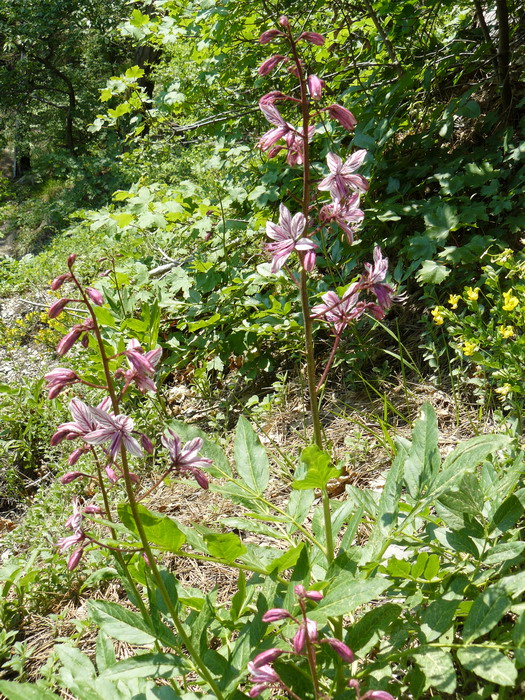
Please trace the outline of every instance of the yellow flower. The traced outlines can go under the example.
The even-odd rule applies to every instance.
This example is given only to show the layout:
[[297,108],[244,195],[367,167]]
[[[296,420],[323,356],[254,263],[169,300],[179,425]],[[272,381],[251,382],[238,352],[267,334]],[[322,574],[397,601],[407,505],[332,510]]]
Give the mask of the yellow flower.
[[442,325],[444,322],[444,318],[442,314],[442,307],[436,306],[431,310],[431,314],[436,325]]
[[503,338],[508,338],[514,336],[514,330],[513,326],[505,326],[501,325],[503,326],[498,326],[498,331]]
[[465,292],[469,301],[477,301],[478,299],[480,289],[477,287],[473,288],[471,287],[467,287],[466,289],[465,287]]
[[512,295],[512,288],[506,292],[503,293],[504,303],[502,308],[506,311],[513,311],[519,303],[519,299]]
[[461,296],[459,295],[450,294],[448,302],[449,303],[452,309],[457,309],[458,305],[459,300],[460,302]]
[[512,388],[510,384],[506,383],[504,385],[495,389],[495,393],[499,394],[502,398],[506,396],[511,392]]
[[465,356],[472,356],[474,353],[478,348],[477,344],[471,341],[465,341],[463,345],[463,352]]

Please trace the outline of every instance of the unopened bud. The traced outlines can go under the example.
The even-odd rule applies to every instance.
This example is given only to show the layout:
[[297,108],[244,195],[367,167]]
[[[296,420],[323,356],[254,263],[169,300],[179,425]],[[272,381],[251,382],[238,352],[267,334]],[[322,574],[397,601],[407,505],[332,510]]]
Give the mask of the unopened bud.
[[55,291],[59,289],[63,284],[66,280],[71,279],[71,275],[70,273],[66,273],[59,276],[52,281],[51,285],[51,289]]
[[100,506],[93,504],[86,506],[83,510],[85,514],[100,514],[103,512]]
[[275,608],[267,611],[262,617],[262,621],[268,623],[273,622],[287,618],[291,617],[290,613],[285,609],[279,608]]
[[85,476],[84,474],[78,471],[73,471],[67,473],[60,478],[60,482],[65,485],[70,483],[79,478],[80,477]]
[[277,37],[284,36],[282,32],[276,29],[271,29],[262,33],[259,38],[259,42],[262,44],[266,44],[270,42]]
[[106,464],[105,471],[107,476],[111,484],[116,484],[119,478],[111,466],[107,465]]
[[269,664],[276,660],[278,657],[284,653],[284,650],[273,648],[260,653],[256,656],[253,661],[253,666],[256,668]]
[[68,561],[67,567],[69,571],[73,571],[78,565],[82,557],[84,550],[83,548],[79,548],[71,555]]
[[320,46],[324,45],[325,41],[324,36],[316,32],[304,32],[298,37],[298,41],[302,39],[310,43]]
[[94,303],[99,306],[102,306],[104,303],[104,298],[101,292],[95,288],[87,287],[85,291],[87,295],[91,300]]
[[265,60],[258,69],[258,73],[262,76],[266,75],[273,71],[276,66],[282,62],[288,60],[286,56],[280,55],[274,55]]
[[328,638],[323,640],[325,643],[329,644],[345,663],[353,663],[354,659],[354,655],[350,648],[346,644],[341,641],[334,638]]
[[282,15],[279,19],[279,24],[283,27],[289,28],[290,27],[290,23],[287,17],[288,16]]
[[49,307],[48,312],[49,319],[53,319],[59,316],[62,312],[67,304],[72,300],[68,298],[63,298],[56,301]]
[[76,260],[77,256],[78,255],[73,253],[68,256],[68,258],[67,263],[69,268],[72,268]]
[[150,454],[152,454],[154,450],[154,447],[152,442],[148,436],[142,433],[140,437],[141,444],[145,451],[149,453]]

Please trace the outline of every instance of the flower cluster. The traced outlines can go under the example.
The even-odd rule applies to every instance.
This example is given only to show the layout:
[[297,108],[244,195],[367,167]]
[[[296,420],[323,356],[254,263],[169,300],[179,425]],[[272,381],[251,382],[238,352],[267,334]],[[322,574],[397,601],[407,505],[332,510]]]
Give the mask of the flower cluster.
[[[51,439],[51,444],[55,446],[65,441],[80,441],[67,459],[71,468],[87,453],[93,453],[98,470],[98,476],[76,470],[68,472],[60,478],[65,485],[84,477],[97,482],[101,490],[106,489],[100,475],[104,473],[112,486],[123,478],[128,490],[140,482],[139,477],[129,469],[127,455],[142,457],[145,451],[152,454],[154,447],[148,436],[135,430],[133,419],[119,412],[119,405],[122,397],[133,383],[141,393],[156,392],[154,376],[163,351],[159,347],[146,351],[135,338],[131,340],[124,351],[107,358],[92,304],[102,305],[104,301],[102,294],[92,287],[83,288],[73,269],[76,256],[70,256],[68,260],[69,272],[58,277],[50,284],[54,291],[71,281],[80,293],[80,298],[65,297],[53,303],[48,314],[54,319],[73,301],[85,305],[89,315],[85,322],[76,326],[60,341],[57,352],[63,355],[81,335],[93,330],[103,362],[106,384],[98,385],[84,379],[75,371],[61,367],[53,369],[45,375],[49,399],[53,399],[70,386],[80,383],[106,391],[106,397],[96,406],[89,405],[75,396],[69,404],[72,420],[59,425]],[[198,455],[203,442],[199,437],[192,440],[183,447],[179,437],[172,430],[161,440],[170,453],[171,463],[167,473],[190,473],[202,488],[208,488],[208,480],[202,469],[210,465],[212,461]],[[100,513],[96,506],[87,506],[81,511],[78,501],[73,501],[74,514],[65,525],[73,530],[73,534],[57,542],[60,552],[77,545],[68,563],[70,571],[77,566],[83,553],[86,541],[105,546],[86,534],[82,528],[83,513]],[[108,361],[125,356],[129,369],[119,368],[112,375]],[[119,394],[116,390],[116,380],[122,380]]]
[[[288,648],[270,648],[258,654],[248,665],[251,680],[254,684],[249,692],[249,697],[257,697],[265,690],[273,687],[282,689],[291,697],[298,697],[285,683],[272,664],[283,655],[305,658],[310,667],[314,681],[318,683],[317,662],[317,652],[322,644],[330,647],[339,659],[339,663],[352,664],[354,660],[354,655],[351,649],[342,641],[333,637],[321,635],[316,622],[308,617],[306,602],[311,601],[318,602],[323,599],[323,593],[316,590],[308,590],[302,585],[296,585],[294,589],[301,614],[299,618],[283,608],[272,608],[263,615],[262,621],[266,623],[274,623],[287,619],[296,625],[296,631],[292,639],[288,640]],[[363,700],[394,700],[393,696],[383,691],[369,691],[364,696],[358,695]],[[348,686],[359,689],[354,679],[348,680]],[[316,696],[321,696],[316,687]],[[369,693],[382,693],[377,695]]]

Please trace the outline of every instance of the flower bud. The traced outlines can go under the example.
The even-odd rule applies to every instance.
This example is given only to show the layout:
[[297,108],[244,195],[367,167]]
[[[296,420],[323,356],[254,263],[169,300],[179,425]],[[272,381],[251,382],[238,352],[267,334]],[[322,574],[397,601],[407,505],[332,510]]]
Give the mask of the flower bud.
[[48,311],[48,315],[50,319],[54,319],[60,315],[67,304],[72,300],[69,298],[63,298],[56,301],[49,307]]
[[70,273],[66,273],[59,276],[52,281],[51,285],[50,285],[52,290],[56,291],[57,290],[62,286],[64,282],[72,277]]
[[374,690],[372,691],[368,691],[362,696],[361,700],[395,700],[395,698],[389,693],[385,691],[379,690]]
[[87,295],[95,305],[102,306],[104,303],[104,298],[101,292],[94,288],[89,287],[85,289]]
[[100,514],[103,512],[99,505],[91,504],[87,506],[83,508],[83,510],[85,514]]
[[321,99],[322,93],[322,88],[324,83],[317,75],[312,74],[309,75],[307,80],[308,88],[310,95],[313,100],[317,100]]
[[270,42],[277,37],[284,36],[283,32],[276,29],[271,29],[262,33],[259,38],[259,42],[262,44],[266,44]]
[[84,334],[81,339],[81,344],[84,348],[88,348],[89,344],[89,337],[88,333],[84,333]]
[[265,60],[258,69],[258,73],[262,76],[266,75],[273,71],[276,66],[280,63],[288,60],[286,56],[280,55],[274,55]]
[[147,453],[152,454],[154,450],[154,447],[152,442],[148,436],[142,433],[140,436],[141,445]]
[[129,472],[129,477],[132,483],[137,484],[141,483],[140,482],[140,477],[136,474],[132,472]]
[[325,41],[324,36],[316,32],[307,32],[302,33],[297,40],[298,41],[302,39],[310,43],[320,46],[324,45]]
[[284,651],[276,648],[272,648],[258,654],[253,661],[253,666],[256,668],[269,664],[276,660]]
[[312,590],[304,592],[305,597],[311,600],[318,602],[324,598],[324,594],[320,591]]
[[60,478],[60,482],[65,485],[70,483],[80,477],[85,476],[84,474],[78,471],[73,471],[67,473]]
[[110,482],[110,483],[115,484],[118,482],[119,478],[111,466],[107,465],[106,464],[105,471],[107,476]]
[[82,557],[84,550],[83,548],[79,548],[71,555],[68,561],[67,567],[69,571],[73,571],[78,565]]
[[301,625],[293,638],[292,643],[293,651],[298,654],[302,653],[304,649],[306,641],[306,631],[304,625]]
[[249,697],[252,698],[258,697],[263,691],[267,689],[267,687],[268,687],[266,683],[262,683],[255,685],[250,689],[249,693]]
[[74,466],[82,455],[86,452],[86,448],[85,447],[81,447],[74,450],[70,455],[68,459],[68,462],[69,466]]
[[294,587],[294,592],[298,597],[303,598],[304,598],[306,591],[305,587],[303,585],[299,584]]
[[281,608],[275,608],[267,611],[262,617],[262,621],[268,623],[273,622],[287,618],[291,617],[290,613],[286,610]]
[[349,110],[342,106],[337,104],[334,104],[327,108],[330,117],[338,121],[345,129],[349,130],[353,130],[357,124],[357,120],[354,116]]
[[69,268],[73,268],[72,267],[76,261],[77,255],[73,253],[74,254],[70,254],[68,257],[67,263]]
[[279,24],[283,27],[288,28],[290,27],[290,23],[287,17],[288,16],[282,15],[279,19]]
[[345,663],[352,663],[354,660],[354,655],[350,648],[346,644],[341,641],[334,638],[328,638],[323,640],[325,642],[329,644]]
[[82,332],[82,328],[76,326],[67,334],[62,338],[57,347],[56,353],[60,356],[64,356],[73,346],[76,343]]

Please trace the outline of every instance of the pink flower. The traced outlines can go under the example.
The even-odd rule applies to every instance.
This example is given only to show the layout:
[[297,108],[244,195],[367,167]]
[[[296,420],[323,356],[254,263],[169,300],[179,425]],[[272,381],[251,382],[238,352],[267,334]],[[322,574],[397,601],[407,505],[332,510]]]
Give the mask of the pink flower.
[[262,77],[272,72],[277,65],[282,62],[286,62],[288,60],[286,56],[280,55],[274,55],[265,60],[259,67],[258,72]]
[[74,420],[60,425],[51,439],[51,443],[53,446],[57,445],[65,439],[71,440],[79,437],[83,438],[87,434],[93,431],[97,426],[97,422],[93,414],[93,409],[77,398],[73,398],[68,406]]
[[56,301],[49,307],[48,312],[48,317],[51,319],[58,317],[62,312],[68,303],[69,303],[73,300],[69,298],[63,298]]
[[320,46],[324,45],[325,41],[324,36],[316,32],[311,32],[307,31],[302,33],[297,40],[298,41],[302,39],[310,43]]
[[388,269],[388,259],[382,257],[382,253],[380,247],[376,245],[373,255],[374,264],[364,263],[365,272],[359,283],[363,289],[368,289],[373,292],[377,299],[382,310],[387,310],[392,306],[394,289],[384,282]]
[[198,455],[203,443],[202,439],[198,437],[191,440],[183,446],[179,436],[173,430],[168,429],[170,436],[162,435],[161,440],[162,444],[168,449],[172,463],[172,468],[177,472],[188,472],[194,477],[201,488],[207,489],[209,485],[207,477],[201,470],[202,466],[205,468],[212,464],[212,460]]
[[395,698],[389,693],[385,691],[379,690],[373,690],[371,691],[367,691],[361,698],[361,700],[395,700]]
[[353,244],[354,234],[354,226],[351,224],[358,224],[364,219],[364,212],[359,208],[360,200],[360,194],[356,193],[345,199],[337,199],[330,204],[323,206],[320,212],[320,220],[326,223],[335,222],[344,231],[350,244]]
[[256,666],[254,662],[248,662],[248,669],[251,675],[251,681],[258,683],[274,683],[280,680],[278,675],[275,671],[271,666],[267,665]]
[[94,288],[89,287],[85,289],[87,295],[95,305],[102,306],[104,303],[104,298],[101,292]]
[[291,615],[286,609],[280,608],[274,608],[267,611],[262,617],[262,622],[269,623],[292,617]]
[[357,124],[357,120],[354,116],[349,110],[342,106],[337,104],[334,104],[325,109],[329,112],[330,117],[336,120],[347,130],[353,130]]
[[141,457],[143,453],[141,446],[132,435],[134,425],[132,419],[122,414],[114,416],[102,409],[93,407],[91,411],[98,425],[96,429],[83,436],[84,441],[90,444],[102,444],[109,441],[110,443],[108,450],[111,459],[114,460],[122,445],[130,454]]
[[317,76],[311,73],[307,79],[308,88],[310,95],[313,100],[317,100],[321,99],[322,93],[322,89],[325,83]]
[[61,553],[73,546],[81,543],[85,540],[85,536],[83,532],[79,530],[72,535],[62,538],[58,540],[57,545]]
[[331,174],[324,178],[318,185],[318,189],[322,191],[329,191],[334,199],[344,199],[350,196],[351,192],[364,192],[368,190],[369,186],[368,181],[362,176],[354,172],[361,166],[367,152],[364,148],[353,153],[344,163],[340,157],[333,153],[327,154],[327,163]]
[[127,358],[130,365],[130,369],[124,373],[125,381],[124,391],[133,381],[142,393],[149,391],[156,392],[157,388],[153,379],[155,372],[155,368],[159,361],[162,355],[162,348],[158,348],[145,352],[136,339],[132,339],[129,343],[125,352]]
[[323,303],[315,306],[311,310],[313,318],[323,318],[329,323],[334,326],[335,332],[339,335],[350,321],[358,318],[363,312],[363,304],[358,304],[360,290],[358,283],[353,283],[346,291],[341,299],[335,292],[329,291],[322,296]]
[[315,264],[315,250],[317,246],[314,242],[305,237],[301,237],[306,225],[306,220],[302,213],[297,213],[292,217],[290,211],[281,203],[279,223],[267,222],[266,233],[274,242],[267,244],[266,248],[273,256],[271,272],[278,272],[294,250],[305,252],[302,261],[304,269],[311,270]]
[[278,37],[285,36],[284,33],[276,29],[271,29],[262,33],[259,38],[259,42],[262,44],[266,44],[270,42],[274,39]]
[[259,148],[264,151],[269,149],[279,140],[291,131],[293,132],[293,127],[285,121],[274,104],[274,102],[269,100],[269,96],[273,93],[268,93],[270,94],[263,97],[259,102],[259,106],[265,117],[268,121],[276,127],[263,134],[258,143]]
[[69,385],[79,382],[80,379],[76,372],[66,368],[57,368],[43,376],[47,384],[46,388],[48,389],[48,398],[53,399],[57,396]]

